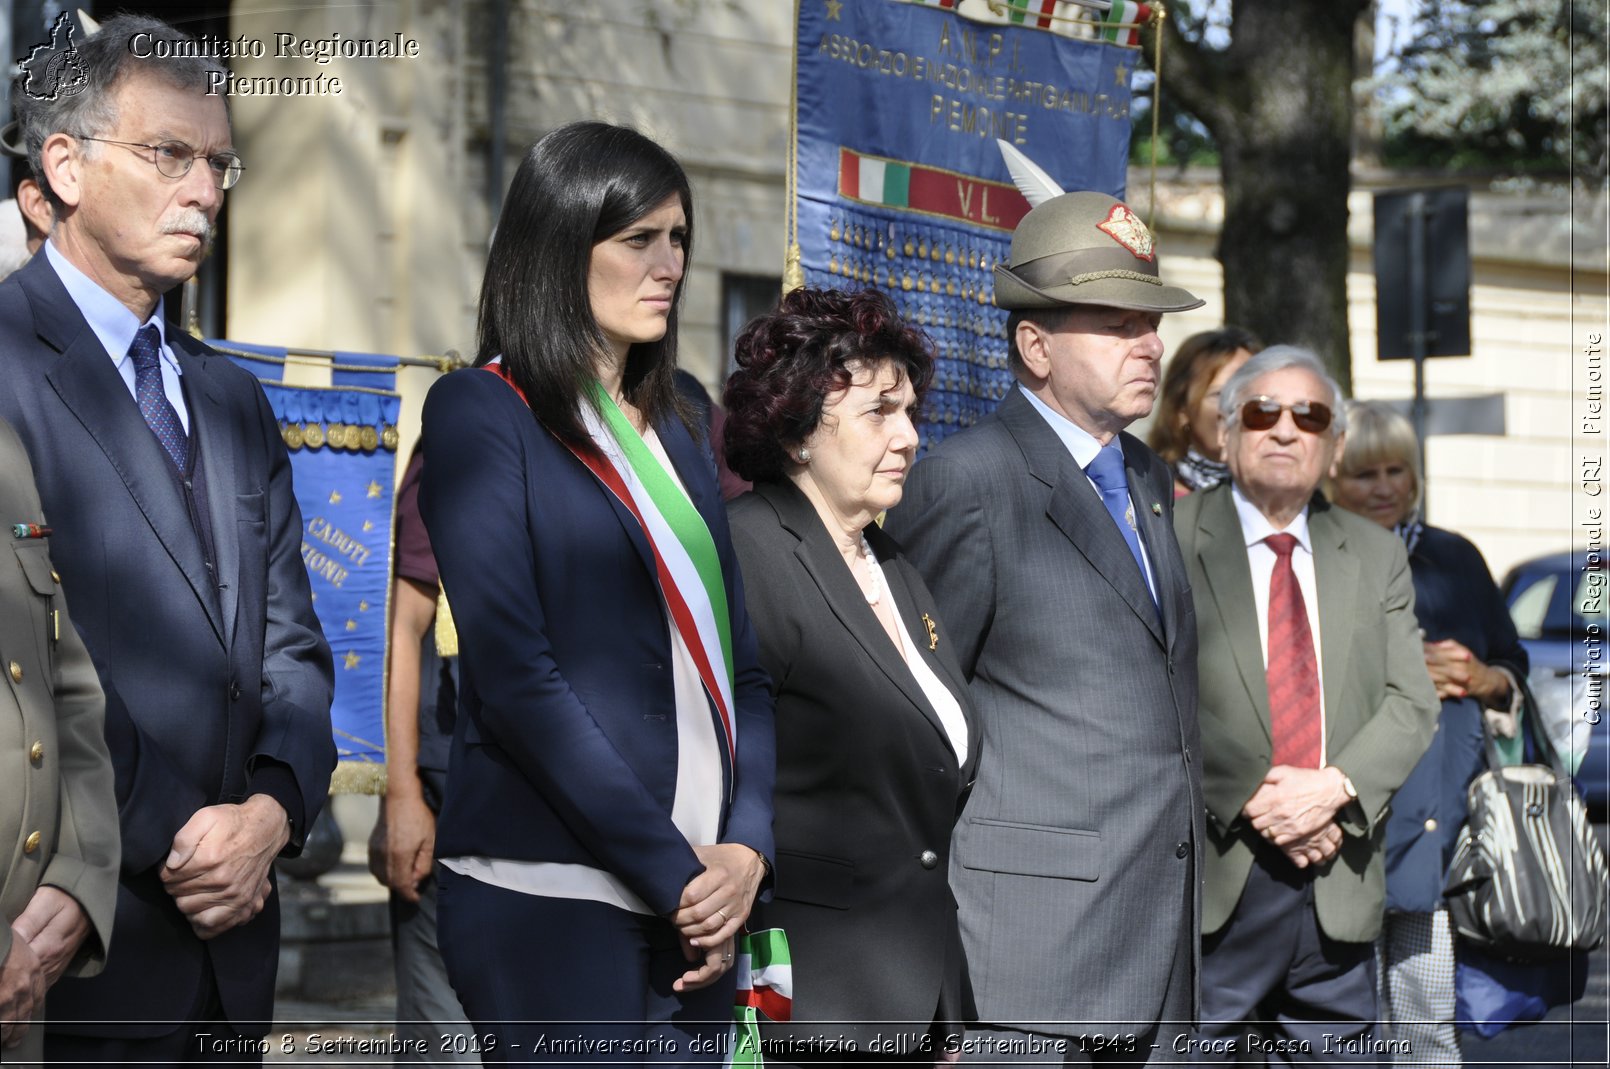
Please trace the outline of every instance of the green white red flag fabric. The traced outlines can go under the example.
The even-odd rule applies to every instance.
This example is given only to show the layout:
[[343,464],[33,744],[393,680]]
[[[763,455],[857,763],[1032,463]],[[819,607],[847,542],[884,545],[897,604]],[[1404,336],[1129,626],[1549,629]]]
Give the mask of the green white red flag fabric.
[[734,1025],[726,1065],[739,1069],[759,1069],[763,1065],[757,1014],[761,1013],[777,1023],[791,1020],[792,970],[786,933],[779,928],[739,934],[733,968],[737,983],[734,999]]
[[1151,9],[1147,4],[1125,0],[1112,0],[1110,7],[1102,17],[1103,26],[1102,35],[1104,39],[1120,44],[1139,47],[1139,26],[1149,20]]
[[873,204],[908,208],[912,169],[909,165],[858,154],[845,149],[841,154],[840,187],[843,195]]

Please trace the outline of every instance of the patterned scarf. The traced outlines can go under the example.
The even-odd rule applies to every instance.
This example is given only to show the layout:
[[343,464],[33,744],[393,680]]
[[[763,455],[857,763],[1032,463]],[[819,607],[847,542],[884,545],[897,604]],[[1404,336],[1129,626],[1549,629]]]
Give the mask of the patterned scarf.
[[1409,513],[1404,519],[1394,526],[1393,530],[1404,542],[1407,554],[1412,556],[1424,530],[1424,525],[1420,511],[1417,507]]
[[1229,469],[1227,464],[1211,460],[1200,453],[1193,447],[1175,463],[1175,477],[1192,491],[1202,491],[1210,489],[1229,479]]

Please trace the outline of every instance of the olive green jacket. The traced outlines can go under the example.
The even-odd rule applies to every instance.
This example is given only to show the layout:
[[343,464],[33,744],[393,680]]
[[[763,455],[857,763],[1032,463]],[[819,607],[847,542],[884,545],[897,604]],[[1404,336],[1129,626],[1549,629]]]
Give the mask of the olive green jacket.
[[[103,732],[103,695],[92,661],[67,615],[65,601],[49,556],[49,537],[36,530],[17,538],[13,525],[45,523],[27,454],[10,425],[0,420],[0,535],[11,547],[0,551],[0,787],[0,853],[6,864],[0,879],[0,961],[10,952],[13,936],[10,923],[23,912],[39,885],[52,885],[71,895],[83,908],[92,928],[66,975],[94,975],[104,964],[115,910],[120,851],[113,773]],[[31,1027],[21,1049],[6,1051],[5,1062],[37,1060],[42,1031]]]
[[[1414,594],[1404,546],[1391,532],[1316,498],[1308,517],[1318,595],[1327,764],[1339,767],[1354,784],[1359,798],[1337,814],[1345,836],[1338,854],[1316,872],[1315,903],[1320,926],[1333,939],[1356,942],[1372,940],[1380,930],[1385,888],[1384,851],[1385,818],[1392,797],[1427,748],[1436,726],[1440,706],[1425,666],[1414,610]],[[1222,929],[1236,906],[1252,866],[1257,837],[1240,813],[1271,767],[1272,747],[1265,667],[1246,544],[1228,483],[1214,489],[1182,498],[1175,506],[1175,528],[1189,574],[1199,631],[1199,702],[1207,824],[1203,932]]]

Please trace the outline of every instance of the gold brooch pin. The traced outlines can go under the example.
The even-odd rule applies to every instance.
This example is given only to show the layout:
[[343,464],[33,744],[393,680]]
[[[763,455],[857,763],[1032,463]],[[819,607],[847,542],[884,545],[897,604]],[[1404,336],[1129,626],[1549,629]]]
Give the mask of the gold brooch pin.
[[929,650],[932,651],[936,649],[938,642],[938,634],[936,624],[928,614],[924,613],[921,618],[925,626],[929,641]]

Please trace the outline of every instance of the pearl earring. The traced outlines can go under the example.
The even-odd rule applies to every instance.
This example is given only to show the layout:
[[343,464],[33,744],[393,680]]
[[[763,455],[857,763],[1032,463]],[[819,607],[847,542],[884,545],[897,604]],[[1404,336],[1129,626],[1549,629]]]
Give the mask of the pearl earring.
[[798,456],[799,463],[804,464],[811,463],[812,455],[809,449],[801,447]]

